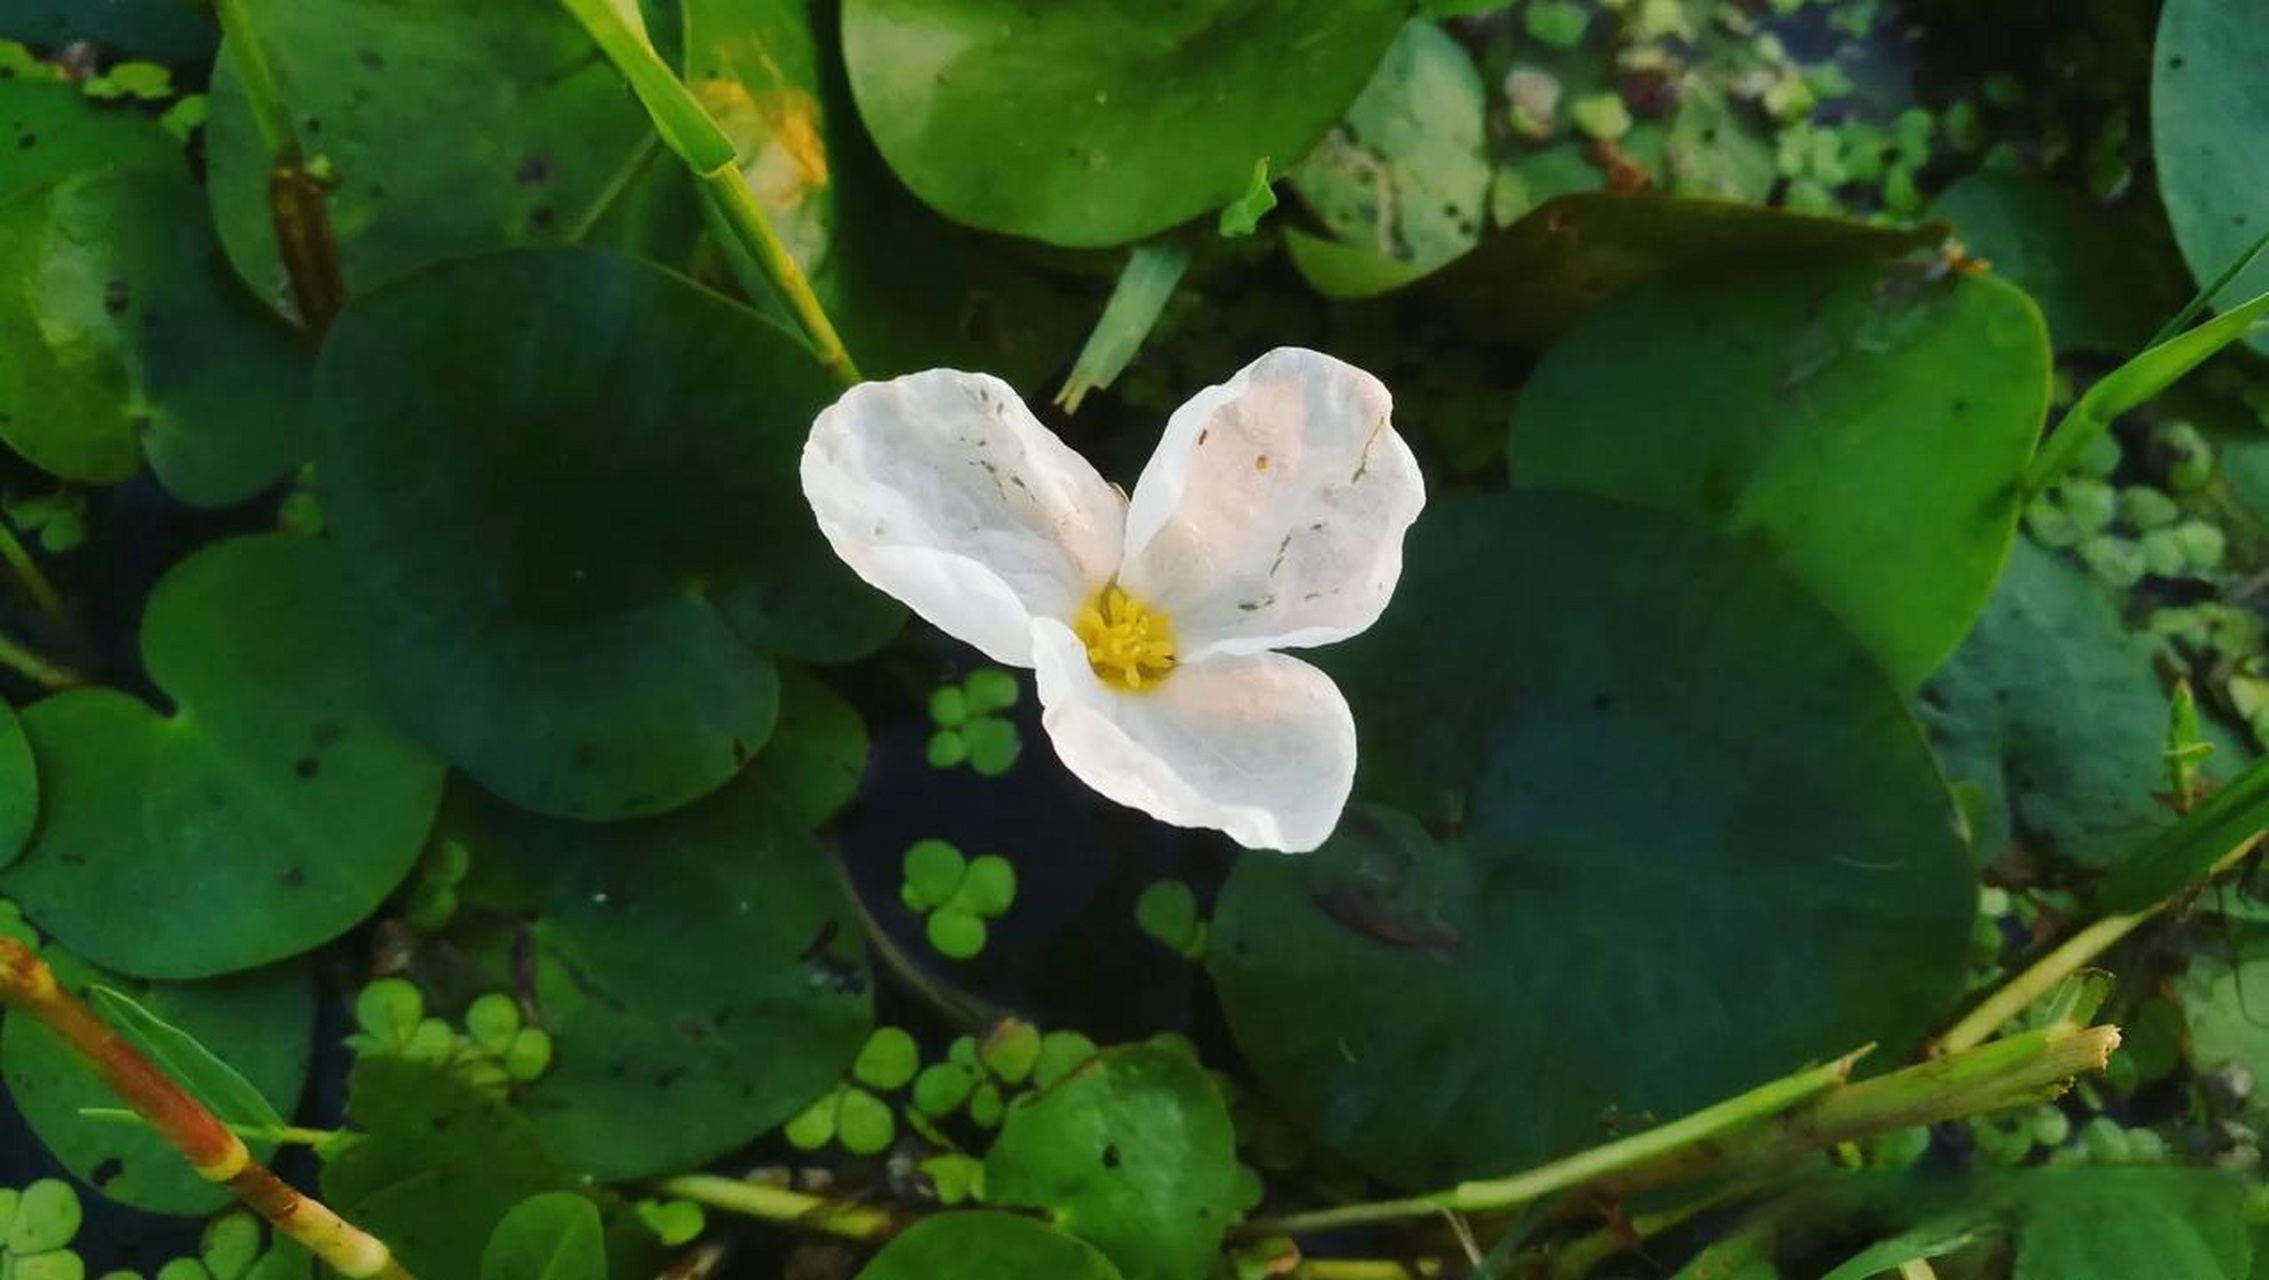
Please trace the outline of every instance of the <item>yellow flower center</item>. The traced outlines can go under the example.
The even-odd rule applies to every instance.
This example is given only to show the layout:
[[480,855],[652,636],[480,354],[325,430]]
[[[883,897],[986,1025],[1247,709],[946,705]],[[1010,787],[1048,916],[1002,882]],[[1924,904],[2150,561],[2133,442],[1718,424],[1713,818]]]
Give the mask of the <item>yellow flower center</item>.
[[1175,667],[1175,644],[1169,616],[1142,603],[1116,586],[1108,587],[1080,608],[1072,629],[1085,646],[1092,670],[1104,682],[1129,692],[1139,691],[1160,681]]

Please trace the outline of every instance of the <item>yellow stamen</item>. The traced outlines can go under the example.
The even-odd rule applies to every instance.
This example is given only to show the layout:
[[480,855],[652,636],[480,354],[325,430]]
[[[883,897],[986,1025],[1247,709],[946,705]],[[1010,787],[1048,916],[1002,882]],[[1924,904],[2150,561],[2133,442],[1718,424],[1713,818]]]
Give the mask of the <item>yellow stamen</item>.
[[1169,615],[1149,607],[1113,585],[1080,608],[1072,628],[1086,648],[1092,671],[1106,683],[1130,692],[1142,691],[1163,679],[1175,667],[1175,644]]

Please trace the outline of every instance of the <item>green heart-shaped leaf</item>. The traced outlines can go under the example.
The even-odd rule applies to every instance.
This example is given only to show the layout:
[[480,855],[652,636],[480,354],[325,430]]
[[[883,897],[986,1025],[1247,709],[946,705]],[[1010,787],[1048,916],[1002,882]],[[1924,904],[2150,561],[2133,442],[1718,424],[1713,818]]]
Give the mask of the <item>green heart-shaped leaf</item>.
[[1185,1280],[1205,1274],[1238,1207],[1235,1134],[1218,1088],[1196,1061],[1163,1049],[1138,1046],[1097,1054],[1058,1083],[1011,1110],[984,1166],[987,1201],[1046,1210],[1056,1225],[1098,1247],[1129,1280]]
[[[2168,695],[2156,674],[2152,644],[2128,631],[2104,590],[2088,575],[2020,537],[2005,573],[1976,629],[1921,693],[1918,706],[1949,778],[1978,786],[1987,803],[1973,838],[1981,864],[1999,859],[2019,833],[2039,853],[2102,867],[2138,850],[2175,815],[2156,795],[2165,789]],[[2243,758],[2234,739],[2218,728],[2209,735],[2220,747],[2206,770],[2225,776]]]
[[1288,1113],[1364,1169],[1405,1186],[1504,1173],[1608,1138],[1611,1116],[1668,1118],[1875,1039],[1894,1051],[1919,1035],[1957,991],[1976,894],[1945,786],[1900,700],[1856,641],[1764,558],[1679,518],[1577,494],[1520,492],[1435,503],[1412,532],[1394,605],[1370,632],[1321,654],[1348,694],[1363,741],[1358,790],[1462,830],[1463,839],[1442,846],[1406,816],[1359,808],[1320,852],[1303,859],[1242,858],[1218,904],[1208,959],[1239,1046]]
[[570,1192],[545,1192],[520,1202],[498,1224],[482,1253],[481,1280],[606,1280],[605,1234],[597,1210],[586,1197]]
[[1075,247],[1127,243],[1221,207],[1243,194],[1260,157],[1285,168],[1306,154],[1363,88],[1402,24],[1407,6],[1394,0],[1205,0],[1179,5],[1031,5],[1018,0],[847,0],[843,16],[844,49],[858,106],[885,159],[907,185],[944,215],[972,225]]
[[952,1212],[925,1218],[891,1240],[858,1274],[858,1280],[1117,1280],[1120,1274],[1101,1253],[1071,1237],[1029,1218],[994,1212]]
[[42,818],[28,852],[0,881],[37,923],[85,959],[120,972],[154,978],[196,978],[248,968],[305,951],[339,935],[371,913],[413,867],[438,802],[443,770],[431,753],[400,736],[356,654],[358,638],[336,598],[325,549],[310,541],[271,534],[208,546],[167,574],[152,595],[142,624],[142,655],[150,677],[175,705],[168,715],[114,689],[67,691],[26,708],[22,719],[41,769]]
[[1951,224],[1967,253],[1988,263],[1993,273],[2022,287],[2040,306],[2058,350],[2087,349],[2125,356],[2144,346],[2163,319],[2184,302],[2180,290],[2169,286],[2182,272],[2160,242],[2137,236],[2102,209],[2066,187],[2016,174],[1978,173],[1955,182],[1938,197],[1931,212]]
[[[2269,191],[2245,177],[2269,166],[2269,95],[2263,92],[2260,68],[2269,62],[2269,25],[2253,0],[2169,0],[2163,8],[2153,51],[2154,74],[2151,93],[2152,151],[2160,195],[2183,256],[2199,285],[2210,283],[2269,232]],[[2230,281],[2212,301],[2221,308],[2269,290],[2269,258],[2264,258]],[[2269,338],[2257,334],[2248,341],[2258,350],[2269,350]]]
[[244,500],[281,478],[306,455],[304,416],[309,356],[299,338],[227,277],[200,192],[178,166],[134,172],[91,172],[13,195],[0,209],[0,379],[0,438],[51,475],[87,482],[123,481],[146,455],[166,489],[193,505],[218,506]]
[[404,1269],[423,1280],[480,1280],[482,1252],[501,1221],[521,1202],[540,1193],[573,1189],[571,1176],[527,1120],[506,1104],[438,1068],[385,1055],[361,1058],[349,1079],[348,1115],[362,1136],[323,1166],[321,1181],[322,1198],[342,1216],[386,1242]]
[[487,788],[524,807],[571,818],[615,818],[668,811],[719,787],[764,746],[774,729],[778,697],[773,655],[851,658],[887,640],[903,616],[892,602],[858,582],[824,546],[800,492],[796,461],[812,419],[834,394],[802,345],[761,317],[649,265],[593,250],[518,252],[450,263],[354,302],[329,336],[317,371],[316,405],[325,509],[344,575],[360,599],[383,682],[415,730]]
[[576,1172],[609,1181],[699,1166],[792,1117],[837,1081],[855,1058],[871,1026],[867,971],[842,886],[796,810],[755,772],[694,807],[646,822],[593,826],[498,812],[488,846],[510,860],[532,889],[537,1024],[552,1033],[555,1054],[548,1072],[516,1094],[517,1103]]
[[[249,5],[283,102],[289,104],[303,149],[326,158],[340,180],[326,201],[348,291],[361,294],[432,263],[502,247],[578,239],[652,157],[650,123],[586,33],[555,0],[274,0]],[[214,69],[207,139],[212,210],[231,261],[262,297],[281,299],[284,282],[266,197],[271,155],[257,128],[230,48],[225,43]]]
[[[206,1214],[231,1201],[228,1191],[198,1178],[175,1149],[134,1120],[84,1116],[82,1109],[117,1110],[120,1102],[78,1056],[41,1023],[27,1016],[0,1020],[0,1075],[31,1129],[68,1170],[112,1200],[156,1213]],[[183,1085],[225,1119],[237,1123],[267,1122],[294,1111],[311,1063],[314,1016],[309,970],[301,962],[271,966],[206,981],[186,983],[136,983],[95,968],[52,946],[43,954],[64,987],[84,997],[93,985],[122,987],[143,1007],[224,1060],[265,1098],[268,1114],[256,1117],[185,1075]],[[247,1145],[263,1159],[274,1144],[250,1140]],[[123,1025],[121,1030],[149,1053],[151,1043]]]
[[1517,485],[1581,490],[1683,513],[1766,547],[1873,651],[1901,688],[1913,689],[1951,653],[1983,607],[2006,555],[2020,506],[2018,481],[2047,411],[2050,352],[2038,312],[2021,292],[2001,282],[1858,262],[1753,260],[1680,272],[1620,296],[1553,347],[1523,389],[1507,449]]

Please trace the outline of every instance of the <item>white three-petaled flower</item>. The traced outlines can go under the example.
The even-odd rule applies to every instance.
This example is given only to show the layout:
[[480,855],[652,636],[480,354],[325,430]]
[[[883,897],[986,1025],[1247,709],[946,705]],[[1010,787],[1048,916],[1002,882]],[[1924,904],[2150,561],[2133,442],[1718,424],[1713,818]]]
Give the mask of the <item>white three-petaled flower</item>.
[[1423,480],[1411,451],[1390,425],[1391,396],[1370,374],[1311,350],[1279,348],[1176,410],[1129,500],[1035,418],[1009,386],[990,376],[939,369],[854,388],[818,418],[802,456],[803,488],[832,547],[861,577],[999,663],[1035,669],[1045,725],[1064,764],[1101,794],[1177,825],[1219,828],[1245,846],[1304,852],[1329,836],[1348,797],[1357,758],[1354,720],[1336,685],[1317,668],[1275,650],[1327,644],[1359,633],[1380,616],[1400,575],[1403,535],[1424,504]]

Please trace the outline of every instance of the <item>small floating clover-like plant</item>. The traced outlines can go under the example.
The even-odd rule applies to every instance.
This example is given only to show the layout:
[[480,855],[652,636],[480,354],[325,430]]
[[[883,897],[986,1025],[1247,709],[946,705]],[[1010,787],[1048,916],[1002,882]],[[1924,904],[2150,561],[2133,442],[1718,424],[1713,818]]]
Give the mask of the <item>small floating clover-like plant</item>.
[[1327,644],[1360,633],[1380,616],[1401,573],[1403,535],[1424,505],[1424,484],[1413,454],[1391,425],[1391,396],[1371,375],[1316,351],[1280,347],[1175,411],[1130,500],[1038,421],[1008,385],[989,376],[939,369],[855,387],[818,418],[802,456],[802,486],[833,549],[863,578],[1002,665],[1035,669],[1045,728],[1065,765],[1102,795],[1176,825],[1217,828],[1247,847],[1309,851],[1333,830],[1352,786],[1357,744],[1350,708],[1328,675],[1280,650]]

